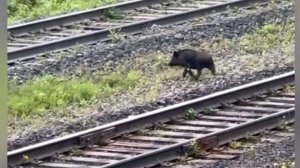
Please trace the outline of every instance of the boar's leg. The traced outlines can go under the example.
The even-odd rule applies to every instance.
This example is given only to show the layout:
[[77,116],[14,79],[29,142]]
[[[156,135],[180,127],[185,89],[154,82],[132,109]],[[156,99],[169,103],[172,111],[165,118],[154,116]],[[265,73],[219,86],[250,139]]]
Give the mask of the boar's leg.
[[188,71],[186,67],[183,72],[183,77],[186,77]]
[[196,80],[197,80],[196,76],[194,74],[190,68],[188,72],[190,76]]
[[216,74],[215,66],[213,65],[208,68],[211,72],[213,76],[214,75]]
[[202,73],[202,67],[201,69],[197,69],[197,75],[195,77],[196,80],[198,80]]
[[195,77],[191,69],[189,68],[185,68],[183,72],[183,77],[187,77],[186,76],[188,72],[190,76]]

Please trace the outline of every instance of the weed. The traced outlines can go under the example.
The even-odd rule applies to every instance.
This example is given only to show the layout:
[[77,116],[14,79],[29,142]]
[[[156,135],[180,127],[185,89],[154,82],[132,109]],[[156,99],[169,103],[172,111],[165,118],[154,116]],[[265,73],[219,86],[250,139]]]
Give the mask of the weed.
[[[74,47],[73,48],[73,52],[76,53],[80,53],[83,49],[84,48],[83,44],[76,43]],[[62,53],[63,53],[63,52],[62,51]]]
[[247,158],[250,160],[253,160],[255,157],[255,152],[254,147],[252,144],[248,149],[247,147],[246,153],[245,153]]
[[276,1],[277,0],[271,0],[271,3],[270,4],[272,9],[274,10],[278,9],[275,7],[277,6]]
[[155,85],[150,86],[150,88],[146,98],[144,99],[147,101],[153,101],[158,97],[159,93],[158,87],[159,89],[158,83],[153,84]]
[[251,143],[255,143],[257,140],[258,139],[254,136],[248,133],[247,134],[245,137],[245,141]]
[[83,151],[79,149],[75,148],[76,149],[71,149],[69,153],[70,153],[70,156],[77,155],[82,155],[83,153],[82,154]]
[[279,123],[281,124],[275,129],[282,131],[289,132],[293,132],[293,126],[289,125],[289,123],[287,121],[283,120]]
[[229,143],[229,147],[235,149],[241,148],[241,142],[237,141],[233,141]]
[[208,115],[213,115],[219,110],[217,109],[212,108],[208,108],[204,110],[203,113],[203,114]]
[[295,168],[295,162],[293,161],[279,161],[281,162],[277,162],[273,163],[274,168]]
[[111,19],[122,19],[123,18],[122,14],[120,10],[116,8],[110,8],[104,11],[104,16],[105,16]]
[[163,54],[159,54],[154,57],[154,61],[158,63],[158,67],[159,69],[163,69],[164,67],[168,65],[168,61],[169,61],[166,56],[162,55]]
[[238,14],[241,14],[242,12],[241,8],[237,7],[233,7],[233,11]]
[[[143,128],[141,129],[140,129],[137,131],[136,132],[137,135],[143,135],[149,132],[149,130]],[[150,131],[150,133],[151,133],[151,132]]]
[[150,132],[148,134],[149,136],[162,137],[162,135],[155,131]]
[[177,164],[183,165],[188,164],[188,158],[187,160],[188,156],[187,154],[183,156],[181,156],[176,160],[175,161],[176,165]]
[[254,3],[250,5],[249,8],[250,9],[254,10],[255,8],[256,10],[259,5],[258,3]]
[[294,91],[294,89],[289,85],[283,85],[282,92],[285,93],[290,93]]
[[202,149],[203,148],[199,145],[198,144],[197,142],[191,142],[191,153],[192,151],[193,155],[198,156],[202,156],[206,154],[206,151]]
[[111,29],[110,31],[109,29],[109,33],[108,37],[111,38],[112,42],[115,43],[119,42],[123,40],[124,40],[124,36],[121,32],[121,29]]
[[22,157],[24,161],[25,161],[29,160],[29,156],[25,154],[24,153]]
[[64,56],[65,58],[65,53],[61,52],[59,52],[58,55],[58,59],[63,60]]
[[185,118],[191,120],[192,120],[196,119],[197,115],[196,111],[195,110],[191,108],[191,109],[188,110],[185,114]]
[[164,128],[163,124],[159,122],[160,123],[156,123],[154,125],[153,123],[152,130],[156,130],[163,129]]
[[280,122],[278,127],[275,129],[282,131],[288,131],[289,132],[291,128],[288,124],[288,121],[286,121],[286,117],[284,116],[283,116]]

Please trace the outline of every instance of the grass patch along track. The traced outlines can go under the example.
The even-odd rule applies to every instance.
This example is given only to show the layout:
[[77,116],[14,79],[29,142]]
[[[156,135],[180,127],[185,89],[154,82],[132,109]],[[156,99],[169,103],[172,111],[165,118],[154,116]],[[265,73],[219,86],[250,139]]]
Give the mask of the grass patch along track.
[[138,72],[131,71],[131,72],[124,74],[113,73],[96,79],[92,79],[85,77],[74,79],[76,78],[71,79],[61,76],[55,76],[47,75],[33,80],[19,87],[12,88],[9,93],[9,102],[8,100],[9,113],[11,116],[18,117],[26,117],[32,115],[42,115],[47,110],[55,108],[62,108],[74,103],[80,106],[85,106],[94,101],[92,100],[108,97],[112,94],[117,92],[124,91],[128,90],[137,85],[141,77]]
[[83,10],[95,7],[112,4],[118,2],[118,0],[11,0],[9,1],[8,2],[8,22],[9,24],[17,22],[24,20],[31,20],[39,18],[39,17],[50,16],[61,14],[74,11]]

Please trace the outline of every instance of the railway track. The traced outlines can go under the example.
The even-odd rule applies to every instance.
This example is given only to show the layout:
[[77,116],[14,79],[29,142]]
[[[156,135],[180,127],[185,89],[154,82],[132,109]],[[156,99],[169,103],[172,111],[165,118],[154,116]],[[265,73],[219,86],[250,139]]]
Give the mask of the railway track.
[[160,109],[144,114],[139,115],[129,118],[56,139],[8,152],[8,160],[9,166],[14,167],[22,165],[22,167],[36,167],[85,168],[83,167],[121,168],[150,167],[186,155],[193,154],[193,149],[195,145],[204,150],[210,149],[244,137],[277,127],[284,122],[293,122],[295,110],[295,97],[294,92],[287,92],[287,88],[293,88],[294,80],[294,71],[223,91],[175,105]]
[[[179,158],[153,167],[154,168],[191,168],[210,167],[214,167],[215,164],[217,168],[221,166],[218,163],[229,161],[235,159],[240,161],[245,159],[254,160],[256,161],[257,156],[256,158],[255,154],[259,148],[266,148],[271,145],[282,142],[290,138],[295,136],[294,127],[292,124],[288,124],[281,127],[276,128],[272,130],[265,131],[255,135],[251,136],[235,141],[229,143],[221,146],[216,147],[208,151],[201,151],[201,149],[195,149],[196,151],[194,155]],[[294,167],[292,162],[284,162],[277,161],[271,165],[269,164],[263,165],[266,167],[271,167],[277,164],[283,167],[284,163],[289,166]]]
[[179,22],[212,13],[213,11],[217,12],[226,10],[228,6],[235,7],[243,7],[255,3],[267,3],[269,0],[178,0],[174,1],[164,0],[135,0],[124,2],[117,4],[81,12],[40,20],[18,25],[10,26],[8,29],[9,34],[8,41],[8,65],[18,60],[27,60],[46,53],[64,50],[74,45],[92,43],[98,41],[109,41],[113,38],[109,34],[122,32],[126,36],[140,33],[143,29],[155,24],[164,25]]

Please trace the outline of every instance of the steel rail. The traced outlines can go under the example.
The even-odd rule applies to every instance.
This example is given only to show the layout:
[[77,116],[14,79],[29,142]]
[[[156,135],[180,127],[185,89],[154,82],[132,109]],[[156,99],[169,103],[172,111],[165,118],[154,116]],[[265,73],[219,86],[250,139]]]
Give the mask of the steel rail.
[[[119,162],[105,165],[100,168],[131,168],[148,167],[156,165],[163,162],[172,160],[182,156],[193,154],[192,149],[193,142],[197,142],[199,145],[204,144],[205,149],[211,149],[218,146],[223,145],[233,140],[237,140],[246,136],[256,134],[268,129],[276,128],[283,120],[289,122],[293,122],[295,115],[295,107],[275,113],[275,114],[260,118],[256,120],[243,123],[235,127],[231,127],[218,132],[214,132],[206,135],[200,138],[196,138],[164,148],[162,148],[153,152],[131,158],[126,159]],[[213,139],[214,144],[207,144],[208,139],[211,143]]]
[[[67,151],[73,148],[79,147],[116,137],[127,132],[131,132],[150,125],[158,123],[170,121],[173,118],[175,118],[185,113],[185,111],[191,108],[195,109],[196,111],[200,111],[205,108],[214,107],[221,103],[230,103],[235,101],[240,98],[245,98],[250,97],[256,94],[263,93],[270,89],[275,89],[280,88],[283,84],[294,83],[294,71],[283,74],[258,81],[233,88],[218,92],[202,97],[153,111],[122,120],[76,133],[71,135],[47,141],[15,150],[7,152],[9,165],[13,166],[29,162],[35,159],[41,159],[53,155],[53,154]],[[28,160],[23,159],[24,154],[28,156]]]
[[92,43],[96,41],[105,41],[109,40],[108,35],[110,34],[110,30],[115,29],[120,29],[123,33],[130,34],[138,33],[139,32],[153,24],[164,25],[179,22],[197,17],[202,16],[209,14],[213,11],[217,12],[224,11],[230,6],[235,7],[243,7],[248,5],[252,3],[264,3],[270,0],[233,0],[235,1],[226,2],[218,5],[214,5],[207,7],[193,10],[176,14],[174,14],[150,20],[137,22],[114,27],[93,32],[66,38],[41,44],[25,47],[18,49],[12,50],[8,52],[8,64],[12,63],[19,59],[25,59],[34,58],[36,55],[52,51],[59,51],[67,49],[74,45],[83,44],[87,44]]
[[88,18],[99,17],[99,15],[104,14],[105,11],[109,9],[114,8],[121,10],[129,10],[140,7],[162,2],[162,0],[130,0],[132,1],[128,1],[115,4],[108,5],[97,8],[87,10],[78,12],[75,12],[58,16],[51,17],[37,20],[25,23],[14,25],[8,27],[8,32],[11,34],[17,34],[32,31],[38,29],[55,26],[74,22],[86,19]]

